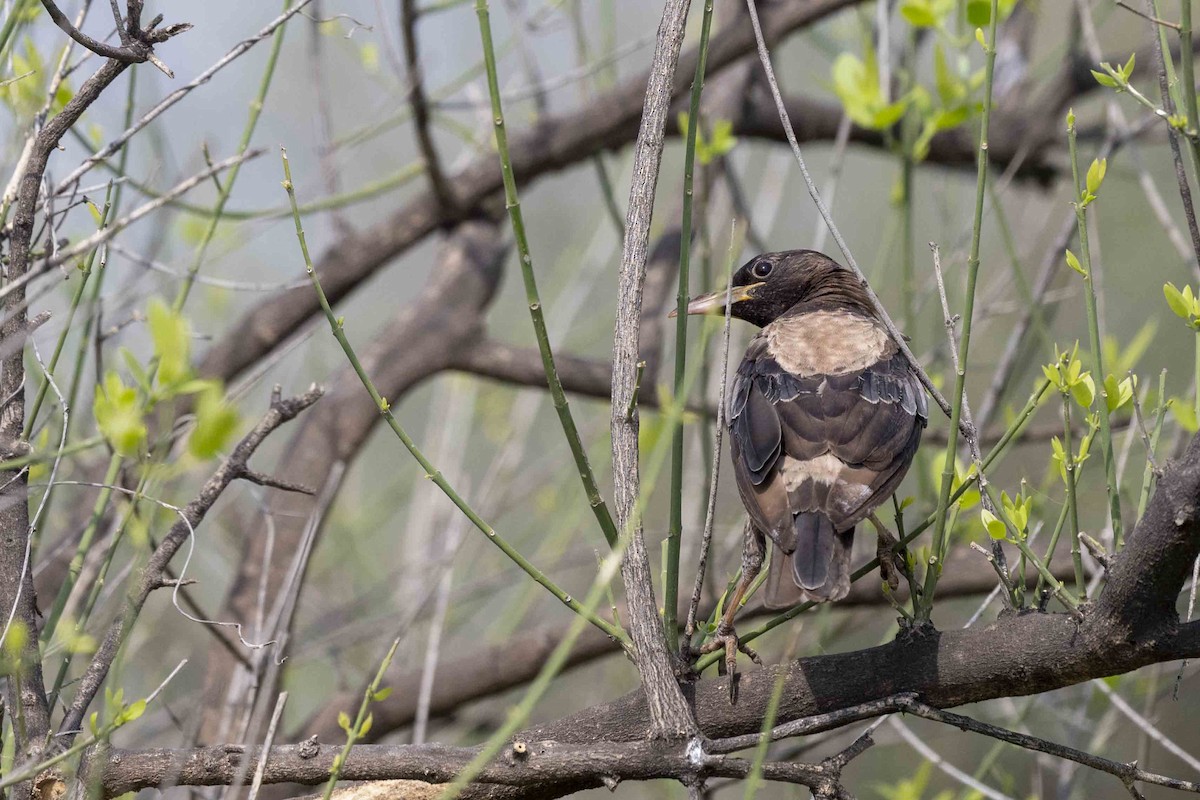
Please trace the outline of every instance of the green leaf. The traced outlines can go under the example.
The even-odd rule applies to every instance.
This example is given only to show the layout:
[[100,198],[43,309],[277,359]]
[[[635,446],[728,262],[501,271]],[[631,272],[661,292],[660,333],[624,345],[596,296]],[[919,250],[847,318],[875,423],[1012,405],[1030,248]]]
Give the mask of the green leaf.
[[133,353],[126,347],[122,346],[118,351],[126,366],[132,376],[140,389],[149,396],[152,389],[148,375]]
[[345,711],[340,711],[338,714],[338,726],[349,735],[352,733],[352,726],[351,721],[348,715]]
[[1061,391],[1065,390],[1065,384],[1061,376],[1058,364],[1050,364],[1046,365],[1042,365],[1042,370],[1044,375],[1049,382]]
[[239,418],[236,409],[227,403],[218,384],[214,385],[199,394],[196,407],[196,425],[188,439],[188,449],[193,456],[205,460],[213,458],[223,450],[231,438],[237,426]]
[[1076,402],[1085,409],[1090,409],[1095,396],[1095,384],[1090,374],[1084,374],[1076,381],[1071,385],[1071,393]]
[[144,713],[147,706],[147,701],[143,698],[131,704],[120,713],[119,717],[120,723],[123,724],[134,721],[141,717]]
[[991,512],[986,509],[982,509],[980,513],[985,530],[992,539],[999,540],[1005,539],[1007,534],[1007,529],[1003,521],[999,519]]
[[1136,52],[1131,54],[1130,58],[1122,68],[1121,73],[1127,82],[1132,75],[1135,65]]
[[1191,311],[1191,303],[1185,299],[1182,292],[1172,283],[1168,282],[1163,287],[1164,294],[1169,307],[1175,315],[1185,320],[1190,317]]
[[878,130],[882,130],[892,127],[903,115],[907,107],[907,101],[900,100],[873,111],[871,115],[872,127]]
[[975,36],[976,40],[984,51],[987,52],[988,46],[982,28],[977,27],[975,30]]
[[147,318],[159,366],[157,376],[163,386],[172,386],[190,376],[190,348],[191,340],[189,327],[186,320],[170,308],[160,298],[154,298],[149,304]]
[[1094,78],[1100,85],[1111,88],[1118,88],[1119,86],[1118,82],[1113,78],[1105,74],[1091,69],[1091,73]]
[[368,715],[362,724],[358,732],[358,737],[365,737],[369,732],[373,724],[373,714],[368,712]]
[[1195,433],[1200,427],[1196,416],[1194,407],[1190,400],[1178,397],[1172,397],[1170,403],[1170,407],[1171,413],[1179,426],[1189,433]]
[[393,693],[393,687],[385,687],[373,693],[372,697],[373,701],[380,702],[385,700]]
[[1132,400],[1134,387],[1132,379],[1128,377],[1123,380],[1119,381],[1111,374],[1106,377],[1104,382],[1106,397],[1106,407],[1110,414],[1127,404]]
[[1067,263],[1071,268],[1082,276],[1087,277],[1087,274],[1075,254],[1068,248],[1065,252]]
[[940,20],[927,0],[905,0],[900,7],[900,13],[909,24],[915,27],[938,27]]
[[966,14],[969,24],[976,26],[984,26],[989,24],[991,20],[991,4],[989,0],[970,0],[967,5],[966,10]]
[[126,386],[115,371],[110,370],[101,384],[96,387],[93,411],[100,433],[117,453],[124,456],[137,456],[149,432],[143,421],[143,409],[136,389]]
[[1089,167],[1086,177],[1086,185],[1088,193],[1092,195],[1097,194],[1104,179],[1107,167],[1107,159],[1094,159]]

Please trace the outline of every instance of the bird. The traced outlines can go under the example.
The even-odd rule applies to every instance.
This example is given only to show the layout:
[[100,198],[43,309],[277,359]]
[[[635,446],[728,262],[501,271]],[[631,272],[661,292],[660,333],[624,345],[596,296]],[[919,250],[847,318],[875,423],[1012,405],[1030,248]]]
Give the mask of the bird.
[[738,640],[733,620],[745,594],[761,571],[769,538],[773,547],[762,601],[768,609],[786,608],[807,600],[822,602],[839,600],[849,592],[851,547],[857,523],[870,519],[880,535],[881,570],[889,583],[896,585],[895,540],[873,512],[895,492],[911,464],[928,421],[927,397],[913,367],[887,330],[862,280],[831,258],[813,250],[801,249],[757,255],[733,273],[730,287],[688,300],[687,314],[726,314],[759,327],[736,371],[728,401],[727,422],[736,483],[748,516],[744,535],[741,577],[713,637],[700,652],[724,651],[732,695],[736,656],[739,650],[758,662],[757,654]]

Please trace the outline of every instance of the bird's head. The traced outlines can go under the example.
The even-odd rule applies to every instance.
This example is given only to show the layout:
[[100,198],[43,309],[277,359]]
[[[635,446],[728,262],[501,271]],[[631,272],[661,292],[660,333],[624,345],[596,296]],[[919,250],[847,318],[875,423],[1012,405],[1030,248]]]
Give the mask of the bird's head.
[[687,308],[687,314],[724,314],[728,298],[731,316],[764,327],[800,303],[852,309],[869,316],[875,316],[874,307],[862,284],[853,273],[821,253],[809,249],[760,254],[733,273],[731,293],[723,289],[690,299]]

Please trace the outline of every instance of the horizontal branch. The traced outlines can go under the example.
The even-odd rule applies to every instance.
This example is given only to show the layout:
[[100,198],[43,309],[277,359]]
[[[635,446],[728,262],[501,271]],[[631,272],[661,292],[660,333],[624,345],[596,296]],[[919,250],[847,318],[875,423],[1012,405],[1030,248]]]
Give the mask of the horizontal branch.
[[[535,677],[546,659],[565,633],[567,626],[545,626],[517,634],[500,643],[441,661],[436,668],[437,679],[429,699],[429,714],[434,717],[452,713],[465,705],[524,685]],[[388,699],[373,705],[374,723],[364,741],[375,741],[415,721],[421,675],[400,664],[391,669],[386,681],[394,690]],[[996,588],[995,573],[985,560],[970,552],[948,562],[938,593],[943,598],[977,596]],[[357,702],[359,691],[336,694],[299,729],[305,734],[332,740],[341,735],[337,715]],[[620,651],[616,643],[598,631],[588,630],[579,637],[566,665],[570,669]],[[849,594],[833,607],[834,612],[855,609],[875,609],[888,604],[875,580],[861,580],[853,584]],[[1069,582],[1073,576],[1073,564],[1066,553],[1049,565],[1057,579]],[[752,602],[739,617],[747,621],[773,613]],[[903,586],[894,594],[899,603],[907,599],[907,586]],[[1027,576],[1032,583],[1036,574],[1031,566]],[[709,615],[711,608],[703,610],[702,619]]]
[[[611,787],[625,780],[688,779],[702,772],[706,777],[745,778],[751,771],[751,760],[706,753],[699,742],[641,741],[578,745],[557,742],[516,740],[490,765],[480,772],[476,784],[537,790],[542,786],[568,782],[579,789]],[[232,784],[242,764],[263,762],[263,784],[290,783],[313,786],[328,781],[330,767],[342,746],[303,744],[272,747],[264,760],[261,746],[228,745],[186,750],[173,749],[113,750],[101,778],[105,798],[164,784],[176,786],[211,786]],[[432,745],[359,745],[351,751],[339,773],[344,781],[416,780],[432,784],[451,781],[476,753],[477,749]],[[788,763],[764,764],[763,775],[768,779],[823,789],[838,778],[835,766]]]

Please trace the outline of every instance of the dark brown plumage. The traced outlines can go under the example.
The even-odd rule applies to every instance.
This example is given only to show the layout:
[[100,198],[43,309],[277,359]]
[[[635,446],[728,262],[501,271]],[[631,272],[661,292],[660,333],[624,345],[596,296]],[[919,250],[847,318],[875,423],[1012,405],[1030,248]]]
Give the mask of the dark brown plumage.
[[[741,595],[760,569],[767,536],[775,547],[765,592],[767,607],[786,607],[806,599],[821,601],[841,599],[849,590],[850,552],[855,527],[894,492],[910,465],[928,418],[926,395],[908,363],[876,315],[869,297],[854,275],[824,255],[807,249],[759,255],[734,273],[731,315],[763,328],[750,343],[734,379],[729,401],[730,445],[739,492],[750,517],[739,594],[727,607],[722,646],[737,648],[731,621]],[[687,313],[724,313],[727,293],[721,291],[692,300]]]

